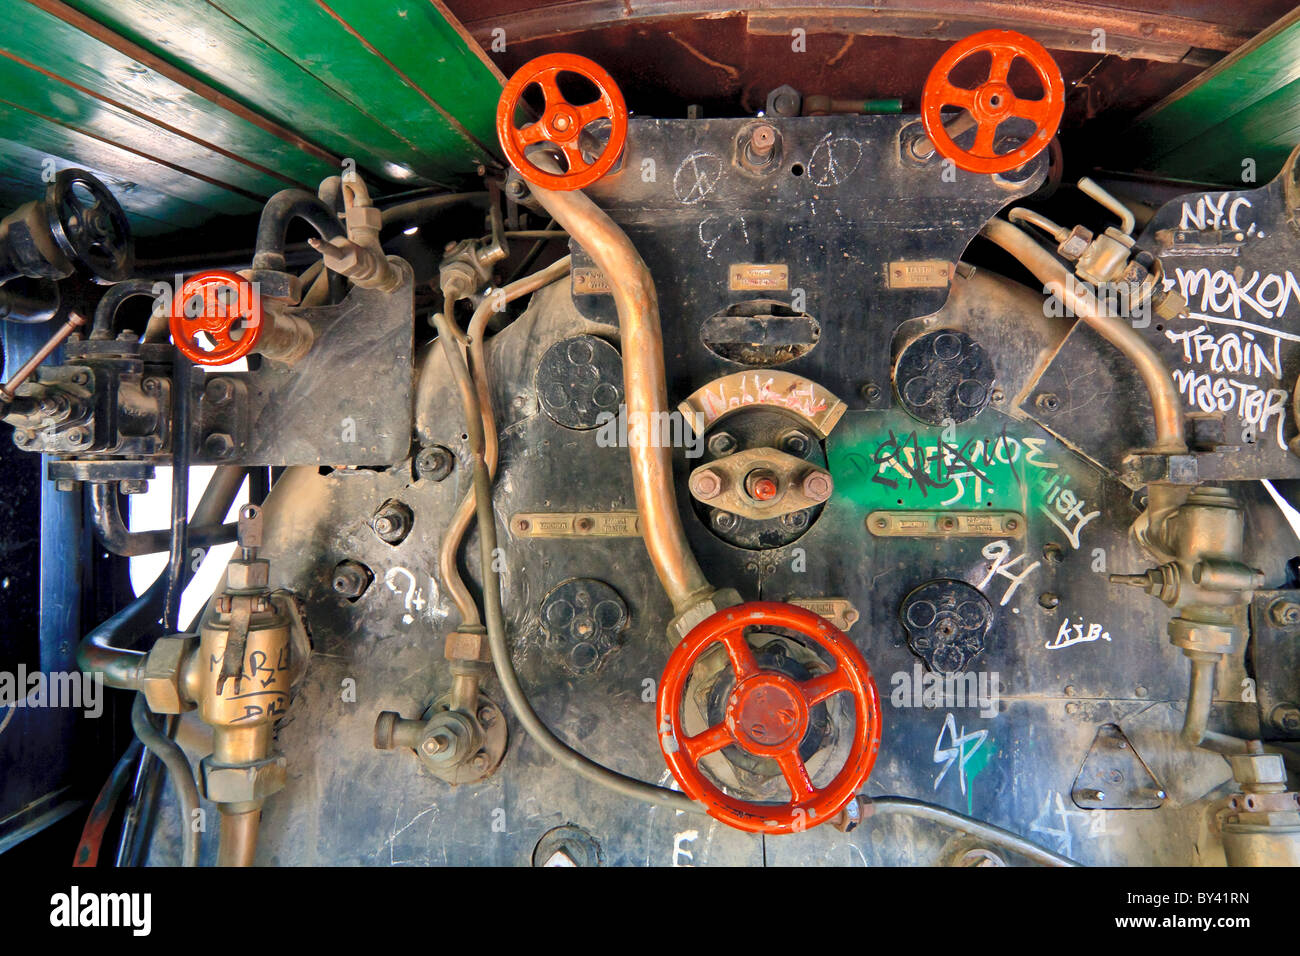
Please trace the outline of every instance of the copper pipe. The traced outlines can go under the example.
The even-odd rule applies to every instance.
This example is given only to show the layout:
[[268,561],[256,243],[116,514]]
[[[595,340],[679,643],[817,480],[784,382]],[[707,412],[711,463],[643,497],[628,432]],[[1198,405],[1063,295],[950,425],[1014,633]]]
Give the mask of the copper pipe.
[[1027,233],[1005,220],[992,219],[982,228],[982,234],[1009,252],[1043,283],[1047,292],[1054,294],[1076,315],[1093,328],[1134,364],[1150,395],[1156,433],[1154,450],[1170,454],[1183,454],[1187,452],[1181,399],[1166,363],[1148,342],[1130,325],[1115,317],[1105,314],[1093,296],[1077,282],[1067,268]]
[[650,432],[669,410],[661,329],[655,288],[651,273],[623,231],[581,191],[556,192],[532,185],[532,194],[594,261],[610,283],[619,318],[624,370],[625,400],[635,496],[649,556],[676,612],[681,615],[713,592],[690,548],[679,515],[673,478],[671,449],[650,441]]
[[255,809],[244,812],[234,813],[221,812],[220,823],[218,857],[218,866],[227,867],[248,867],[254,864],[261,810]]
[[7,383],[0,387],[0,401],[11,401],[17,388],[58,348],[71,333],[86,324],[87,318],[73,311],[66,321],[11,378]]
[[[507,303],[533,292],[569,273],[572,258],[566,256],[551,265],[486,296],[474,312],[468,331],[470,365],[474,378],[485,438],[484,457],[491,477],[495,478],[498,461],[499,442],[494,417],[489,371],[485,351],[486,327],[498,304]],[[461,578],[457,564],[457,557],[463,538],[472,524],[475,513],[475,496],[472,489],[464,497],[443,540],[439,555],[439,572],[444,584],[461,614],[461,626],[478,625],[481,621],[477,606]]]

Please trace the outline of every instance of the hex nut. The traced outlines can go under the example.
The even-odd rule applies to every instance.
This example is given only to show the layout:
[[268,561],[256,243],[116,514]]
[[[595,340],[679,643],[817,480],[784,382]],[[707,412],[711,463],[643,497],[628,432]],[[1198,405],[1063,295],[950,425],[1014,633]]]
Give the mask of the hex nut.
[[229,589],[237,591],[246,591],[264,589],[268,587],[269,581],[269,562],[263,559],[245,560],[235,560],[230,562],[227,568],[227,585]]
[[355,601],[363,595],[369,587],[373,580],[373,573],[364,565],[359,562],[348,559],[340,562],[335,568],[331,577],[331,587],[339,596],[351,601]]
[[432,445],[422,450],[417,456],[415,463],[416,472],[419,478],[440,482],[450,475],[454,467],[455,461],[454,456],[449,449],[441,445]]
[[414,516],[410,507],[395,499],[389,499],[380,506],[371,519],[371,525],[377,536],[386,543],[396,546],[402,542],[410,532],[414,521]]
[[444,653],[447,660],[475,661],[486,663],[491,663],[492,657],[486,633],[452,631],[446,635]]
[[221,432],[213,432],[204,439],[203,448],[204,455],[209,458],[221,460],[230,457],[236,448],[233,438],[228,434]]
[[1283,757],[1279,754],[1243,754],[1228,756],[1234,777],[1238,783],[1244,786],[1252,786],[1264,784],[1286,784],[1286,771]]
[[182,690],[184,665],[197,642],[197,638],[178,636],[157,639],[146,657],[142,671],[140,688],[151,711],[158,714],[179,714],[194,708],[195,704],[187,699]]
[[287,781],[287,761],[283,754],[274,754],[269,758],[255,763],[233,766],[215,764],[210,755],[202,760],[200,766],[200,783],[204,797],[216,803],[241,803],[262,800],[283,789]]

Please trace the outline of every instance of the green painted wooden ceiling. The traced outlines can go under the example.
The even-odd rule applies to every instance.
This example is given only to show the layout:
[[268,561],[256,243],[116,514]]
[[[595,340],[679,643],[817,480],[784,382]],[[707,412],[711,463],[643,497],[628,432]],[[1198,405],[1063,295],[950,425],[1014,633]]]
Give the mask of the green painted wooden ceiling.
[[[1175,180],[1246,187],[1273,179],[1300,138],[1300,7],[1137,118],[1126,137],[1123,153],[1138,167]],[[1250,173],[1255,178],[1243,180],[1243,173]]]
[[254,214],[269,194],[293,184],[312,189],[350,157],[371,181],[390,191],[432,184],[457,185],[473,176],[478,164],[499,164],[493,123],[502,77],[441,4],[427,0],[17,0],[6,5],[7,24],[0,41],[0,202],[7,209],[38,195],[50,170],[79,165],[104,178],[127,210],[139,235],[155,235],[193,227],[220,215]]

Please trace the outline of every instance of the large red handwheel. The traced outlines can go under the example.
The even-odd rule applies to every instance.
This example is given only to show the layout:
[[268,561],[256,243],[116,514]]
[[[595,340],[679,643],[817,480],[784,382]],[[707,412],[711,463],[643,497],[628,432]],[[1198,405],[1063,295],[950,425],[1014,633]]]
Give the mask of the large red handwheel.
[[[552,190],[573,190],[586,187],[604,175],[614,166],[622,152],[627,137],[628,113],[621,92],[609,73],[593,61],[574,54],[556,53],[535,58],[524,65],[506,82],[497,109],[497,131],[502,148],[511,163],[528,182]],[[581,75],[597,87],[600,97],[591,103],[576,105],[570,104],[558,88],[557,77],[566,72]],[[602,118],[609,119],[611,126],[609,140],[599,156],[589,164],[579,148],[579,136],[585,127]],[[527,147],[543,142],[553,143],[564,156],[568,167],[566,172],[558,174],[542,169],[530,161],[525,154]],[[538,121],[520,128],[515,126],[515,114],[525,90],[532,84],[540,86],[545,104],[543,113]]]
[[[671,654],[659,688],[657,708],[659,740],[666,761],[685,794],[704,804],[710,815],[740,830],[768,833],[795,833],[831,819],[855,797],[871,772],[881,741],[881,712],[878,692],[863,655],[838,628],[808,609],[779,602],[751,602],[717,612],[693,628]],[[841,692],[852,696],[855,729],[844,765],[827,785],[815,787],[798,751],[814,706]],[[777,763],[791,795],[785,804],[748,802],[727,794],[702,772],[700,760],[730,745]],[[699,659],[717,643],[724,646],[735,676],[735,685],[726,703],[723,722],[688,737],[682,727],[681,711],[690,673]],[[793,632],[830,655],[835,669],[801,682],[775,670],[761,668],[744,634],[750,628],[782,628]]]
[[265,324],[257,286],[230,271],[208,270],[192,276],[172,299],[169,325],[176,348],[191,361],[204,365],[226,365],[250,353],[260,340]]
[[[1024,165],[1047,147],[1059,128],[1064,109],[1064,85],[1059,68],[1044,46],[1026,36],[1009,30],[986,30],[967,37],[950,47],[930,71],[922,91],[921,113],[925,130],[937,152],[963,170],[979,173],[1004,173]],[[972,149],[961,149],[944,128],[940,110],[945,106],[958,106],[968,111],[978,125]],[[972,90],[954,85],[949,78],[956,65],[979,52],[991,54],[989,78]],[[1001,155],[994,151],[995,135],[999,124],[1015,116],[1031,121],[1036,129],[1021,147]],[[1017,97],[1007,82],[1012,63],[1018,56],[1032,65],[1044,92],[1042,99],[1030,100]]]

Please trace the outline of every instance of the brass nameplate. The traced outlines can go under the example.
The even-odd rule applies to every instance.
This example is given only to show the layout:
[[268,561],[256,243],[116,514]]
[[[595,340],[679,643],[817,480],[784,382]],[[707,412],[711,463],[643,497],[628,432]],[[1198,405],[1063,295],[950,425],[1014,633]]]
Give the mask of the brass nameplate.
[[539,538],[584,537],[640,537],[639,515],[634,510],[602,513],[588,512],[566,513],[522,513],[512,516],[510,527],[515,536]]
[[767,264],[737,263],[729,266],[729,288],[733,291],[780,291],[787,290],[789,286],[789,270],[786,264]]
[[872,535],[883,537],[1022,537],[1025,531],[1025,518],[1018,511],[984,510],[952,511],[929,511],[879,510],[869,514],[865,524]]
[[945,288],[949,285],[953,272],[953,264],[944,260],[897,260],[888,263],[886,276],[888,287],[894,289]]

